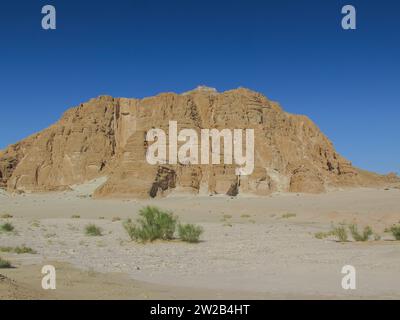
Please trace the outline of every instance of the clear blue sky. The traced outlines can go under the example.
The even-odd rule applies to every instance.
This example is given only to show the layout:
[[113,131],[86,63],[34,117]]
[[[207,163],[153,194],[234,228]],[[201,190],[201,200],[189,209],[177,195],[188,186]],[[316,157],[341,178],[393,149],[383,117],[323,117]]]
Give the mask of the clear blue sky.
[[[391,171],[400,172],[400,2],[396,0],[304,0],[222,1],[165,0],[161,1],[139,0],[121,1],[50,0],[42,1],[27,0],[23,1],[2,1],[0,8],[0,102],[1,106],[0,149],[54,123],[66,109],[102,94],[127,97],[143,97],[166,91],[182,92],[203,84],[214,87],[221,91],[242,86],[261,92],[271,99],[279,101],[286,111],[309,116],[333,142],[338,151],[359,167],[384,173]],[[344,31],[341,27],[341,7],[346,4],[353,4],[357,10],[357,31]],[[51,4],[57,8],[57,31],[41,30],[41,6]]]

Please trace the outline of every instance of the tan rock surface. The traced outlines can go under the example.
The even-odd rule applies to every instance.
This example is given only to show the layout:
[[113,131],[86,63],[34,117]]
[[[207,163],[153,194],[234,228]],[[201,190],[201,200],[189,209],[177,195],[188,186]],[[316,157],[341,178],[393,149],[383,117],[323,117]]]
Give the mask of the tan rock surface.
[[[219,93],[209,88],[201,87],[183,94],[165,93],[142,99],[113,98],[108,96],[102,96],[67,111],[56,124],[0,152],[0,186],[12,192],[35,192],[68,189],[70,185],[83,183],[96,178],[105,176],[109,179],[95,191],[95,197],[147,197],[161,196],[174,193],[209,194],[226,194],[233,195],[250,193],[260,195],[266,195],[276,191],[287,192],[323,192],[332,188],[346,186],[373,186],[399,182],[396,175],[382,176],[354,168],[349,161],[337,154],[332,144],[308,117],[285,113],[278,104],[269,100],[261,94],[242,88]],[[146,132],[152,128],[160,128],[168,132],[169,121],[178,121],[178,130],[189,127],[199,132],[201,128],[255,129],[255,167],[252,175],[238,178],[235,174],[236,165],[165,165],[153,166],[148,164],[145,157],[147,145],[145,138]]]

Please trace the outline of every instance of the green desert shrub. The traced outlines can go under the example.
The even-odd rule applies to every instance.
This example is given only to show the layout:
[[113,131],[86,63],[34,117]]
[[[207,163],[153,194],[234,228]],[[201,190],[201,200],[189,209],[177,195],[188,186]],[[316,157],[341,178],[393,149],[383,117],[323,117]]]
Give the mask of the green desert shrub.
[[6,222],[8,223],[5,223],[1,225],[0,224],[0,229],[1,231],[10,232],[14,230],[14,226],[10,223]]
[[132,222],[130,219],[124,222],[123,225],[128,234],[132,240],[140,241],[142,242],[153,241],[159,239],[165,240],[169,240],[173,239],[174,235],[176,229],[177,219],[171,212],[164,211],[156,207],[150,206],[146,206],[139,211],[140,218],[137,219],[136,223]]
[[97,226],[94,224],[88,224],[85,228],[85,234],[89,236],[102,236],[102,232],[101,228]]
[[354,240],[357,241],[368,241],[369,237],[373,235],[373,232],[371,228],[372,227],[366,226],[361,234],[359,233],[357,225],[353,224],[349,226],[349,229],[351,233]]
[[400,225],[395,225],[391,227],[390,230],[395,238],[396,240],[400,240]]
[[345,226],[341,225],[341,226],[334,227],[332,231],[332,234],[337,237],[338,241],[340,242],[344,242],[348,241],[348,235]]
[[232,215],[227,214],[223,214],[221,221],[225,221],[232,218]]
[[318,232],[314,234],[315,238],[320,239],[324,239],[332,235],[334,235],[333,231],[328,231],[330,232]]
[[282,218],[286,219],[296,217],[296,214],[292,213],[285,213],[287,214],[283,214],[282,217]]
[[197,226],[192,224],[188,224],[182,225],[184,224],[179,224],[178,227],[178,234],[180,239],[187,242],[194,243],[199,242],[199,238],[202,233],[203,233],[203,229],[201,226]]
[[[340,223],[339,226],[332,226],[332,230],[328,232],[319,232],[314,234],[315,238],[319,239],[323,239],[332,236],[336,237],[339,242],[348,242],[348,235],[346,225],[345,223]],[[362,233],[359,232],[357,225],[353,224],[348,226],[348,228],[352,236],[355,241],[367,241],[373,236],[374,240],[378,242],[381,238],[380,235],[376,234],[369,226],[365,227]]]
[[22,246],[18,246],[16,247],[0,247],[0,251],[3,252],[10,252],[20,254],[28,253],[32,254],[36,254],[37,252],[31,248],[30,247]]
[[29,247],[23,246],[17,246],[19,247],[15,247],[13,251],[14,252],[18,254],[23,254],[27,253],[32,254],[36,254],[37,252],[33,249]]
[[12,266],[10,262],[6,260],[5,260],[0,257],[0,268],[11,268]]

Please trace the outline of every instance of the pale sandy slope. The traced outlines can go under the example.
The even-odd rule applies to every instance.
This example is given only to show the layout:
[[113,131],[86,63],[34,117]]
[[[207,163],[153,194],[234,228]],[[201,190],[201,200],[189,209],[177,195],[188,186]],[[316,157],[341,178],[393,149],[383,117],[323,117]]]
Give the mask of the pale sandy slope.
[[[19,268],[0,272],[33,290],[35,298],[49,298],[40,288],[40,266],[57,260],[60,279],[68,278],[70,282],[61,280],[56,293],[51,293],[54,298],[182,298],[400,298],[400,242],[392,241],[391,235],[383,232],[384,228],[400,221],[400,189],[355,189],[316,195],[275,195],[266,198],[248,197],[233,199],[225,197],[178,197],[147,201],[93,200],[80,191],[46,195],[25,195],[11,196],[0,193],[1,213],[10,213],[15,217],[9,220],[16,226],[17,234],[0,234],[0,246],[28,245],[38,251],[37,255],[0,254],[13,262]],[[139,208],[148,203],[172,210],[185,222],[193,222],[202,225],[205,230],[200,244],[189,244],[178,242],[158,242],[145,245],[131,242],[121,226],[121,221],[111,222],[112,217],[135,218]],[[370,225],[383,239],[366,243],[338,243],[331,239],[319,240],[314,237],[315,232],[330,230],[331,223],[356,222],[361,226]],[[346,291],[341,288],[341,267],[347,264],[355,265],[357,272],[357,291]],[[84,226],[92,221],[104,229],[103,237],[89,237],[84,235]],[[0,297],[6,297],[4,280],[0,287]],[[296,214],[295,218],[282,218],[286,213]],[[80,215],[81,219],[70,219],[73,214]],[[79,283],[87,283],[85,288]]]

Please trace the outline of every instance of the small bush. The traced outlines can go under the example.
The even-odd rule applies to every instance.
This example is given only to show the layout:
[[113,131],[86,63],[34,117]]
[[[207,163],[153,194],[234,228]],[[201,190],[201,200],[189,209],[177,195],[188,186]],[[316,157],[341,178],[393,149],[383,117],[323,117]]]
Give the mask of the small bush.
[[17,247],[0,247],[0,251],[3,252],[11,252],[19,254],[29,253],[32,254],[36,254],[37,252],[31,248],[29,247],[23,246],[19,246]]
[[90,224],[85,227],[85,234],[89,236],[102,236],[102,231],[100,227],[98,227],[94,224]]
[[317,232],[319,233],[315,233],[314,236],[314,237],[318,239],[322,239],[326,238],[326,233],[322,232]]
[[332,235],[336,236],[337,237],[339,242],[346,242],[348,241],[348,237],[346,229],[344,226],[340,226],[338,227],[334,227],[334,229],[332,231]]
[[10,232],[14,230],[14,226],[10,223],[5,223],[1,225],[0,226],[0,230],[7,232]]
[[112,222],[120,221],[122,219],[119,217],[113,217],[112,220]]
[[19,247],[15,247],[13,251],[18,254],[23,254],[27,253],[32,254],[36,254],[37,252],[33,249],[29,247],[23,246],[17,246]]
[[244,218],[249,218],[252,217],[248,214],[242,214],[241,217]]
[[0,217],[0,218],[7,219],[9,218],[13,218],[13,216],[9,214],[2,214]]
[[396,240],[400,240],[400,225],[395,225],[391,227],[390,230],[395,238]]
[[329,231],[331,232],[319,232],[314,234],[315,238],[320,239],[324,239],[332,235],[334,235],[333,232],[334,231]]
[[11,268],[12,266],[10,262],[6,260],[5,260],[0,257],[0,268]]
[[[314,234],[315,238],[319,239],[323,239],[331,236],[335,236],[339,242],[348,242],[348,236],[345,223],[340,223],[338,227],[332,226],[332,230],[328,232],[319,232]],[[382,237],[380,235],[373,232],[370,226],[365,227],[362,234],[359,233],[357,225],[353,224],[348,226],[349,229],[352,236],[355,241],[368,241],[372,235],[375,241],[379,241]]]
[[373,235],[373,233],[372,229],[368,226],[365,227],[362,234],[359,233],[357,225],[353,224],[349,226],[349,229],[351,233],[354,240],[357,241],[368,241],[369,237]]
[[176,227],[177,219],[172,213],[164,211],[156,207],[146,206],[139,211],[140,218],[134,223],[130,219],[124,222],[123,225],[128,234],[132,240],[140,241],[142,242],[153,241],[159,239],[165,240],[169,240],[173,239]]
[[192,224],[188,224],[184,225],[180,224],[178,226],[178,234],[180,239],[184,241],[192,243],[196,243],[199,242],[199,238],[202,233],[203,233],[203,228]]
[[283,213],[282,218],[286,218],[286,219],[294,217],[296,217],[296,214],[292,213],[286,213],[288,214],[284,214]]
[[232,218],[232,215],[227,214],[223,214],[223,215],[220,221],[223,222],[225,222]]
[[80,217],[80,215],[72,215],[71,218],[74,219],[79,219]]

